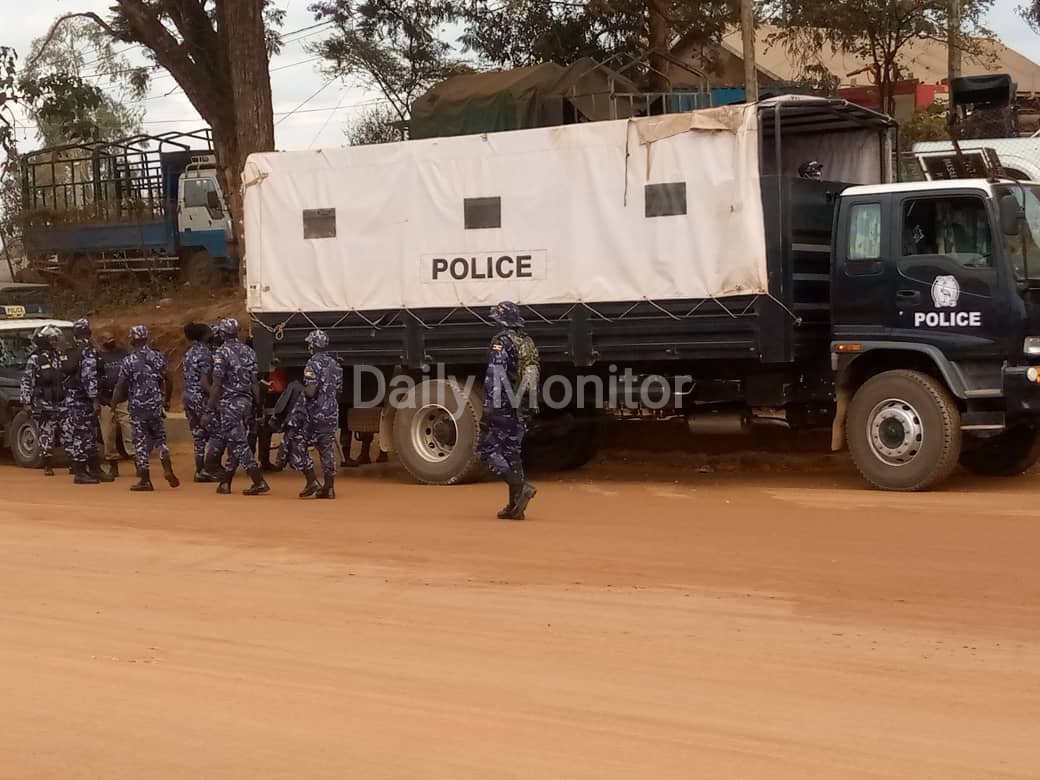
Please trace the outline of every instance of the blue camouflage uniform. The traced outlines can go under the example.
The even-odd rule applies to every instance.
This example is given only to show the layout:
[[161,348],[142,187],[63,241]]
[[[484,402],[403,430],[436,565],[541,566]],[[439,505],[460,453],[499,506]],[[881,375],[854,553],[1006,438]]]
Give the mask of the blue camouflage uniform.
[[56,347],[41,341],[30,355],[20,382],[20,399],[22,404],[28,408],[37,426],[39,447],[46,466],[53,453],[53,449],[60,439],[60,428],[64,412],[64,399],[63,376],[61,370],[61,357]]
[[183,362],[184,386],[182,401],[193,440],[194,455],[198,459],[204,458],[206,451],[206,446],[211,431],[201,422],[206,412],[207,397],[203,388],[202,379],[211,377],[213,366],[213,355],[210,349],[204,344],[196,342],[192,344],[186,353]]
[[75,343],[63,367],[64,373],[65,399],[63,425],[63,437],[70,459],[75,463],[84,464],[99,454],[98,441],[100,430],[94,407],[98,397],[98,359],[96,351],[88,336],[81,334],[89,334],[89,325],[85,319],[75,321],[73,328]]
[[492,308],[490,315],[502,328],[492,339],[488,353],[480,436],[476,453],[490,471],[503,478],[509,486],[509,503],[497,515],[501,519],[523,520],[527,504],[536,492],[536,488],[525,480],[522,459],[522,447],[527,425],[525,419],[529,408],[528,389],[524,383],[529,383],[532,391],[538,387],[538,353],[533,341],[525,334],[523,321],[516,303],[505,301]]
[[[122,363],[118,380],[126,385],[136,466],[139,472],[148,471],[151,450],[158,449],[161,460],[168,463],[170,456],[165,425],[163,381],[167,371],[167,361],[166,356],[146,345],[135,347]],[[147,339],[147,331],[140,325],[131,329],[131,339]]]
[[308,420],[303,385],[298,382],[291,382],[279,400],[279,405],[285,404],[283,409],[275,408],[276,424],[282,435],[276,459],[276,465],[280,467],[287,463],[293,469],[302,471],[312,463],[308,453]]
[[[314,395],[305,400],[307,427],[307,443],[317,447],[324,477],[336,476],[336,462],[334,446],[339,420],[339,402],[343,392],[343,371],[338,361],[326,352],[318,351],[310,359],[304,369],[304,388],[316,388]],[[305,446],[300,466],[292,466],[302,471],[314,467],[309,452]],[[327,346],[327,336],[323,344]]]
[[226,338],[215,354],[213,361],[213,379],[222,381],[221,394],[217,410],[219,417],[219,427],[210,441],[210,455],[219,454],[226,448],[229,455],[229,471],[234,471],[240,464],[248,470],[256,467],[257,463],[255,456],[249,445],[249,432],[254,410],[253,385],[258,370],[255,352],[237,338],[237,321],[233,325],[233,331],[226,327],[227,320],[220,324]]

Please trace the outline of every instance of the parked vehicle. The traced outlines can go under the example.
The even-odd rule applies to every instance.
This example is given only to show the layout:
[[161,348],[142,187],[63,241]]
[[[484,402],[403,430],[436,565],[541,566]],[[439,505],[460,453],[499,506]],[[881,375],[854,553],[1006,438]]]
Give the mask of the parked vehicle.
[[[359,413],[375,400],[381,436],[413,476],[424,483],[449,484],[474,479],[482,472],[476,456],[485,350],[494,329],[486,317],[487,306],[503,298],[520,302],[543,360],[539,418],[527,454],[568,468],[583,464],[596,449],[596,421],[603,413],[686,418],[692,431],[746,431],[758,424],[831,428],[834,449],[846,446],[867,483],[890,490],[921,490],[940,484],[958,466],[993,476],[1020,473],[1040,456],[1040,222],[1040,185],[1001,180],[892,183],[893,120],[841,100],[788,96],[759,103],[642,119],[331,150],[252,155],[244,169],[248,301],[261,368],[271,372],[275,388],[299,373],[307,358],[304,337],[316,325],[330,332],[333,352],[346,364],[349,401]],[[799,178],[798,169],[809,159],[824,164],[824,181]],[[401,386],[396,398],[378,390]]]
[[20,400],[20,382],[28,357],[34,348],[32,337],[38,328],[51,324],[61,328],[71,342],[72,323],[50,318],[46,284],[0,283],[0,434],[4,448],[9,448],[16,463],[27,468],[39,468],[40,460],[36,426],[27,411],[23,410]]
[[179,272],[186,281],[201,285],[210,284],[237,268],[237,259],[228,246],[233,234],[226,204],[218,182],[209,131],[134,137],[118,141],[74,144],[41,149],[22,158],[24,246],[32,265],[41,270],[59,270],[74,277],[92,276],[97,273]]

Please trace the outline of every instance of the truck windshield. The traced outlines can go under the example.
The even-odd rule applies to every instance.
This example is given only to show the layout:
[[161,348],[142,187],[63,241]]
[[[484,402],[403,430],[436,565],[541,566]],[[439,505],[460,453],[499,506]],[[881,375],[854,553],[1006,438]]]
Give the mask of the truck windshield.
[[1025,219],[1019,223],[1019,233],[1015,235],[1005,235],[1005,248],[1010,258],[1017,277],[1021,280],[1028,278],[1032,280],[1040,280],[1040,185],[1028,184],[1021,186],[1013,186],[1001,190],[1000,194],[1009,193],[1013,195],[1025,212]]

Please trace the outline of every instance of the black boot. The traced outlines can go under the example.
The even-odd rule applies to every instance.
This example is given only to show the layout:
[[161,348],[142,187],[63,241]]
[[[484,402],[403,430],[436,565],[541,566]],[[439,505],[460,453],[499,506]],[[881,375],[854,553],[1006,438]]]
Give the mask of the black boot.
[[109,461],[109,475],[114,479],[118,477],[119,475],[118,461]]
[[506,480],[510,486],[510,494],[512,498],[512,511],[503,511],[498,516],[502,519],[523,520],[525,516],[525,510],[530,500],[536,495],[537,491],[533,485],[525,480],[522,470],[515,469],[506,474]]
[[97,484],[101,481],[91,474],[86,463],[80,462],[74,462],[72,466],[72,472],[74,476],[73,484]]
[[105,472],[101,468],[101,461],[100,456],[92,456],[88,462],[88,473],[100,482],[105,483],[109,483],[114,481],[114,477]]
[[508,494],[509,492],[508,502],[504,508],[498,512],[497,517],[500,519],[513,519],[513,513],[515,509],[516,501],[519,490],[519,485],[512,483],[508,483]]
[[150,479],[150,470],[146,468],[144,469],[137,469],[138,482],[131,486],[129,490],[136,492],[150,492],[154,490],[153,486]]
[[254,466],[247,470],[253,482],[251,486],[243,491],[243,495],[253,496],[256,495],[262,495],[270,492],[269,486],[264,479],[262,470],[258,466]]
[[206,470],[204,456],[195,455],[195,461],[196,471],[194,477],[194,482],[199,483],[212,483],[218,481],[217,479]]
[[43,472],[45,476],[49,476],[51,477],[55,475],[52,465],[52,460],[50,456],[47,456],[42,459]]
[[180,486],[180,481],[174,473],[171,460],[169,456],[161,459],[165,479],[171,488],[176,488]]
[[316,492],[316,498],[321,499],[336,499],[334,487],[335,479],[335,475],[326,475],[324,478],[324,483],[320,489]]
[[219,483],[216,492],[219,494],[226,495],[232,493],[231,488],[234,472],[229,470],[225,470],[219,479]]
[[303,489],[299,492],[299,497],[306,498],[311,496],[318,492],[320,485],[317,481],[315,472],[313,467],[304,470],[304,474],[306,478],[306,483]]

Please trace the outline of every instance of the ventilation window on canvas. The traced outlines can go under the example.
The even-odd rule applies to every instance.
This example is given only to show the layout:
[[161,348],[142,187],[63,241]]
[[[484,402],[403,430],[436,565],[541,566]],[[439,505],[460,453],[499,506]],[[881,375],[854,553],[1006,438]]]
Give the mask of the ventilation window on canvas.
[[685,181],[676,183],[645,184],[645,218],[685,215],[687,213],[686,186]]
[[311,239],[332,238],[336,237],[336,213],[334,208],[326,209],[311,209],[303,210],[303,239]]
[[465,198],[464,203],[464,224],[466,230],[501,228],[501,197],[482,197],[480,198]]

